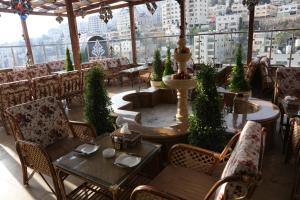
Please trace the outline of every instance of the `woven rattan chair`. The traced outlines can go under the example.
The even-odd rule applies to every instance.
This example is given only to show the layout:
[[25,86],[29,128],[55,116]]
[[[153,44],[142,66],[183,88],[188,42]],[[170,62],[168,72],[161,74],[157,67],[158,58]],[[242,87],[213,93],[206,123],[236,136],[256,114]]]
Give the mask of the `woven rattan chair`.
[[51,74],[51,72],[62,71],[64,69],[65,61],[66,60],[62,60],[58,61],[54,61],[46,63],[48,69]]
[[[21,163],[23,174],[23,182],[25,185],[29,184],[29,181],[35,172],[41,175],[44,180],[53,192],[60,198],[60,194],[56,174],[52,162],[71,151],[79,145],[85,142],[91,142],[96,136],[94,129],[87,124],[78,122],[69,121],[60,102],[53,97],[47,97],[42,99],[36,100],[6,109],[12,129],[17,140],[16,147]],[[54,189],[49,184],[44,177],[45,174],[52,178]],[[33,169],[32,174],[28,175],[27,168]]]
[[290,149],[295,158],[295,169],[296,173],[295,174],[293,186],[291,195],[291,199],[295,200],[299,200],[300,198],[300,118],[298,117],[294,118],[293,117],[291,124],[291,149]]
[[61,98],[61,86],[60,79],[58,75],[50,75],[46,76],[38,77],[32,79],[32,85],[33,95],[34,99],[38,99],[50,96]]
[[30,86],[30,82],[28,80],[24,80],[22,81],[12,82],[1,84],[0,85],[0,113],[2,122],[7,134],[12,134],[11,131],[5,111],[7,108],[13,106],[27,102],[32,100],[32,95]]
[[81,72],[76,70],[74,71],[68,72],[60,74],[61,90],[61,98],[66,100],[68,107],[69,107],[73,99],[74,100],[75,99],[79,101],[79,102],[83,102],[83,87],[82,83]]
[[[246,199],[250,198],[253,193],[257,183],[260,179],[260,172],[262,165],[262,161],[264,149],[264,133],[259,123],[248,121],[241,133],[234,136],[230,141],[221,154],[197,147],[185,144],[178,144],[172,147],[169,153],[169,160],[170,164],[156,177],[147,185],[140,186],[135,189],[131,196],[131,200],[163,200],[167,199],[175,200],[184,199],[195,200],[210,199],[215,194],[216,199]],[[214,173],[218,167],[230,155],[221,177],[215,177]],[[232,153],[230,150],[234,147]]]

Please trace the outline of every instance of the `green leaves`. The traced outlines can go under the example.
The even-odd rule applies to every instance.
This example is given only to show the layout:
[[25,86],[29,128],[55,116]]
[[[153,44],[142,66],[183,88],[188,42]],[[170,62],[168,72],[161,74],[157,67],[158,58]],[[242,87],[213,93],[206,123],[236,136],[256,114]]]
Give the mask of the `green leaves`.
[[101,67],[100,66],[96,66],[91,69],[87,75],[86,84],[84,94],[85,103],[84,112],[86,120],[95,127],[97,134],[99,135],[104,133],[113,131],[113,123],[112,118],[110,115],[111,110],[110,105],[111,107],[111,102],[106,90],[104,83],[105,75]]
[[190,144],[216,151],[221,151],[225,145],[225,136],[224,138],[225,129],[223,126],[223,117],[219,105],[219,95],[216,88],[215,81],[215,71],[212,67],[207,65],[203,65],[197,74],[196,96],[192,104],[192,114],[189,118],[189,135],[188,140]]
[[158,49],[156,49],[154,53],[153,67],[152,80],[155,81],[161,81],[162,79],[162,77],[164,69],[163,64],[161,59],[160,50]]
[[236,65],[232,67],[231,80],[230,79],[229,89],[234,92],[244,91],[248,91],[250,89],[249,86],[248,82],[245,79],[244,71],[244,67],[242,61],[242,47],[240,43],[236,51]]
[[165,76],[170,75],[174,73],[172,66],[171,59],[171,54],[170,47],[168,47],[167,51],[167,55],[164,65],[164,69],[163,76]]
[[74,69],[74,65],[73,67],[72,61],[70,56],[70,52],[68,48],[66,50],[66,55],[65,70],[68,71],[73,71]]

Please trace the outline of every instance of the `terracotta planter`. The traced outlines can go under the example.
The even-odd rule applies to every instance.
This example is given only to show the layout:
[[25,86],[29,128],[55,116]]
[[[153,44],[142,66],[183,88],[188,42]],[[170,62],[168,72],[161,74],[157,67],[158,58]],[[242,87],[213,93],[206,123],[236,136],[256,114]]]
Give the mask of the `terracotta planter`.
[[152,81],[151,79],[150,83],[151,87],[159,89],[160,87],[161,89],[161,82],[163,81]]

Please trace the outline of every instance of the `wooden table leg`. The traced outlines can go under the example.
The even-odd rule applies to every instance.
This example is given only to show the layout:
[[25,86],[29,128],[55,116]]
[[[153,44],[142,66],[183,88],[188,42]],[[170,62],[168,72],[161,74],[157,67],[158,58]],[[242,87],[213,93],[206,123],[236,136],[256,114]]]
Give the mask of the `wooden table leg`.
[[65,189],[63,181],[63,172],[58,169],[56,169],[57,178],[59,187],[60,189],[61,195],[58,195],[58,200],[67,200],[67,198]]

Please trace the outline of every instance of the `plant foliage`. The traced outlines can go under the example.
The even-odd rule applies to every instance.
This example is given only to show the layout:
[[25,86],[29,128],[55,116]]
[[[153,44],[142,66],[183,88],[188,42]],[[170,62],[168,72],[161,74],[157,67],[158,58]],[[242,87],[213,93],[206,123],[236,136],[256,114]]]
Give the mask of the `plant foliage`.
[[161,58],[160,50],[158,49],[156,49],[154,53],[153,66],[152,80],[155,81],[161,81],[162,79],[162,77],[164,69],[163,64]]
[[102,134],[106,132],[110,132],[113,131],[113,122],[111,114],[110,116],[111,108],[110,110],[111,103],[110,99],[108,95],[104,84],[105,74],[100,66],[95,66],[88,72],[87,76],[85,89],[84,94],[85,104],[84,111],[86,120],[95,127],[97,134],[98,135]]
[[244,71],[244,67],[242,61],[242,47],[240,43],[236,51],[236,64],[232,69],[231,78],[229,86],[229,89],[234,92],[244,91],[248,91],[249,89],[249,85],[247,81],[245,79]]
[[66,51],[66,55],[65,70],[68,71],[73,71],[74,69],[71,58],[69,49],[67,47]]
[[171,58],[171,53],[170,46],[169,48],[168,46],[166,59],[164,65],[164,69],[163,76],[165,76],[170,75],[174,73],[174,71],[172,67]]
[[220,151],[224,148],[225,144],[225,139],[224,132],[225,134],[225,129],[223,125],[223,116],[220,109],[219,104],[220,99],[216,88],[215,81],[215,69],[208,65],[203,65],[197,74],[197,79],[196,94],[192,104],[192,114],[189,118],[189,133],[188,140],[190,144],[204,148],[216,151]]

